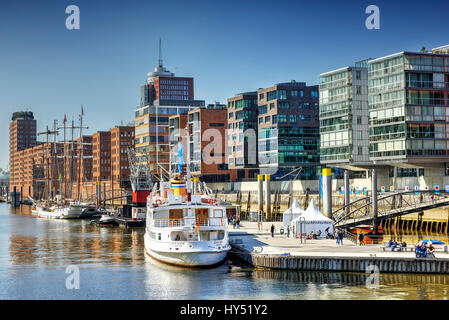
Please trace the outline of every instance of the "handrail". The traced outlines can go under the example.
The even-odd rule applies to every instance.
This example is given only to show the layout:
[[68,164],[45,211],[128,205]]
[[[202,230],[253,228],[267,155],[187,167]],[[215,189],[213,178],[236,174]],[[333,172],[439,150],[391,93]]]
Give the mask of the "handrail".
[[[383,206],[382,211],[378,214],[378,218],[383,218],[383,217],[402,212],[407,212],[411,210],[416,210],[421,208],[435,205],[439,206],[441,204],[445,205],[449,200],[449,193],[430,190],[425,191],[406,191],[387,195],[378,199],[378,203],[383,202],[392,207],[388,209]],[[366,209],[372,207],[373,201],[372,201],[354,210],[343,216],[339,215],[334,221],[337,224],[345,220],[353,220],[354,223],[358,220],[363,220],[369,215]],[[366,199],[359,199],[342,208],[338,209],[333,213],[337,213],[348,207]],[[427,199],[429,195],[437,195],[441,199],[433,198],[431,200]],[[355,218],[354,215],[359,212],[363,214]],[[412,198],[406,198],[403,196],[412,195]],[[396,199],[400,199],[398,204]],[[392,201],[388,200],[392,199]]]

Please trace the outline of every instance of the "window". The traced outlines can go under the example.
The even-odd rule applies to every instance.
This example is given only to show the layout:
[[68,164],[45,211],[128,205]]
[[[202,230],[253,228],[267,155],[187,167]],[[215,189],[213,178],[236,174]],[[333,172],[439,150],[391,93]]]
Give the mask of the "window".
[[285,123],[287,122],[287,118],[286,115],[282,115],[280,114],[279,113],[278,118],[279,123]]
[[363,155],[363,147],[359,146],[358,149],[358,155]]
[[232,119],[234,115],[233,111],[232,113],[231,111],[229,114],[229,119]]
[[270,110],[274,109],[274,105],[275,107],[274,103],[270,103]]
[[259,99],[262,100],[264,99],[264,93],[262,93],[259,95]]
[[263,123],[264,118],[263,117],[259,117],[259,124]]
[[292,123],[296,123],[297,121],[297,116],[294,114],[290,114],[289,117],[289,122]]
[[361,80],[361,71],[356,71],[356,80]]
[[273,115],[272,118],[272,122],[273,124],[277,124],[277,115]]
[[362,91],[361,86],[356,86],[356,93],[357,95],[361,95],[362,93]]
[[271,116],[270,118],[270,116],[266,116],[265,119],[265,123],[271,122],[270,121]]
[[291,92],[291,96],[293,97],[297,97],[298,95],[298,91],[294,90],[292,91]]
[[357,124],[360,125],[362,124],[362,117],[361,116],[357,116]]

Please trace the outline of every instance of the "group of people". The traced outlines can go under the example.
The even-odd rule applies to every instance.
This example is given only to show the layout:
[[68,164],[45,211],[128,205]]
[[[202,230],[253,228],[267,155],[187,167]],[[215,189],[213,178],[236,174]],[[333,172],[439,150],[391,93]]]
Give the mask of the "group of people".
[[234,229],[239,228],[240,228],[240,218],[235,216],[235,214],[233,217],[229,219],[229,223],[232,224]]
[[390,239],[387,245],[388,248],[392,248],[391,249],[392,252],[397,251],[402,251],[402,249],[407,247],[407,244],[405,242],[399,243],[395,240]]
[[431,241],[428,241],[428,243],[421,240],[418,243],[415,247],[415,252],[417,257],[425,257],[430,256],[435,257],[434,252],[435,252],[435,248],[433,246]]

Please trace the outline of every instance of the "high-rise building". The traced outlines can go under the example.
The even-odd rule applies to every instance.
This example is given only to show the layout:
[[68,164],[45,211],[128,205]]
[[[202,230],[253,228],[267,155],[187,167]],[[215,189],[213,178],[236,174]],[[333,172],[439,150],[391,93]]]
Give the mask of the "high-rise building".
[[320,75],[319,91],[320,99],[319,105],[320,121],[320,161],[323,165],[354,170],[362,170],[370,165],[369,158],[368,102],[368,77],[367,60],[356,63],[356,66],[350,66],[324,73]]
[[296,168],[303,167],[298,178],[305,179],[316,179],[320,167],[319,158],[319,101],[318,86],[308,86],[303,82],[293,81],[289,83],[280,83],[268,88],[258,90],[258,141],[259,165],[261,173],[271,174],[279,177],[289,173]]
[[239,94],[227,100],[228,126],[228,142],[227,146],[228,150],[228,165],[234,180],[242,181],[242,179],[255,178],[258,172],[257,134],[258,126],[258,107],[257,92],[248,92]]
[[141,87],[141,103],[135,112],[135,144],[138,161],[142,163],[148,163],[151,169],[156,176],[163,175],[169,172],[169,117],[173,115],[184,114],[199,107],[204,107],[205,104],[203,100],[194,100],[194,83],[193,78],[185,77],[175,77],[175,74],[167,70],[163,65],[161,55],[161,46],[160,48],[158,65],[153,72],[148,73],[147,83]]

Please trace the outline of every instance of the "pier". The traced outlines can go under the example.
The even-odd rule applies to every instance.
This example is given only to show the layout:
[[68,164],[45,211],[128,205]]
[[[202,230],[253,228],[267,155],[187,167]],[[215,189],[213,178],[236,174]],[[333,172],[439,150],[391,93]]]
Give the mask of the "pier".
[[[337,246],[335,240],[324,239],[314,240],[307,240],[303,243],[298,239],[279,234],[281,223],[275,223],[276,230],[274,239],[268,231],[272,223],[264,223],[262,231],[257,230],[257,224],[243,221],[241,229],[234,229],[230,226],[229,233],[230,241],[234,254],[254,267],[271,270],[323,271],[334,272],[359,272],[366,273],[372,266],[376,266],[381,273],[414,273],[437,274],[449,274],[449,255],[447,251],[447,246],[436,246],[435,258],[416,258],[414,252],[392,252],[384,249],[383,245],[370,245],[358,246],[345,237],[343,246]],[[410,248],[415,244],[408,244]]]

